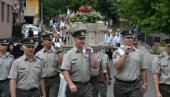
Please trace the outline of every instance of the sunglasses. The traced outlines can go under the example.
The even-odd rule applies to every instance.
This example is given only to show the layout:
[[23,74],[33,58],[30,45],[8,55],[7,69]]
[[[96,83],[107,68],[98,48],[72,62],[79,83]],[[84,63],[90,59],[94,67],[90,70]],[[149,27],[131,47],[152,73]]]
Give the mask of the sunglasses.
[[85,37],[77,37],[77,39],[81,40],[85,40]]
[[8,44],[0,44],[0,45],[4,46],[8,46]]
[[133,45],[138,45],[138,43],[133,43]]
[[51,41],[52,41],[52,39],[46,39],[44,40]]
[[28,45],[24,45],[28,48],[34,48],[34,46]]
[[133,37],[124,37],[128,39],[133,39]]

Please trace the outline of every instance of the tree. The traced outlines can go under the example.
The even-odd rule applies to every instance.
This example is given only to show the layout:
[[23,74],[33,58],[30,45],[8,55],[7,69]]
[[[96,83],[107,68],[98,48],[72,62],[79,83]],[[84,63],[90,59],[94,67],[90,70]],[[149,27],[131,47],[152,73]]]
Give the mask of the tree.
[[115,4],[117,3],[113,3],[117,0],[43,0],[43,17],[46,21],[47,20],[60,14],[66,14],[66,12],[68,8],[76,12],[81,6],[86,5],[90,5],[98,11],[102,13],[102,15],[106,16],[106,18],[111,18],[116,19],[116,9]]
[[97,5],[97,9],[95,10],[99,10],[97,11],[101,12],[101,14],[105,16],[105,20],[109,20],[111,17],[115,22],[117,19],[117,11],[116,13],[117,8],[116,10],[117,6],[116,8],[116,2],[115,4],[116,0],[98,0]]
[[117,5],[117,10],[120,17],[126,18],[126,19],[134,24],[140,25],[139,26],[143,32],[148,33],[162,32],[163,33],[169,34],[170,26],[170,15],[169,17],[170,11],[170,1],[168,0],[116,0],[118,1],[116,5]]
[[74,10],[72,11],[77,11],[79,7],[83,6],[81,5],[87,5],[85,4],[95,6],[97,1],[95,0],[43,0],[43,17],[46,21],[47,20],[58,15],[62,14],[66,14],[66,12],[68,8]]

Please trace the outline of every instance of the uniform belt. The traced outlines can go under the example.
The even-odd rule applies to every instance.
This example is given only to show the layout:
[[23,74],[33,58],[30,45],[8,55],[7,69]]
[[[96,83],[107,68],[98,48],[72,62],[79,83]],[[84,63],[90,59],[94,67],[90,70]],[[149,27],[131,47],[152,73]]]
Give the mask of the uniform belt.
[[85,82],[81,82],[73,81],[74,84],[80,84],[85,85],[89,83],[89,81]]
[[104,73],[104,76],[108,75],[106,74],[108,73]]
[[57,75],[48,77],[43,77],[46,79],[52,79],[60,75],[58,73]]
[[115,80],[122,83],[128,83],[128,84],[136,82],[138,80],[126,81],[122,80],[115,77]]
[[23,90],[18,88],[16,90],[19,92],[33,92],[40,89],[37,88],[32,88],[27,90]]
[[4,80],[0,80],[0,83],[6,82],[10,79],[6,79]]
[[98,80],[99,76],[99,75],[95,76],[91,76],[91,79],[96,79],[97,78]]
[[166,86],[170,86],[170,84],[159,83],[159,85]]

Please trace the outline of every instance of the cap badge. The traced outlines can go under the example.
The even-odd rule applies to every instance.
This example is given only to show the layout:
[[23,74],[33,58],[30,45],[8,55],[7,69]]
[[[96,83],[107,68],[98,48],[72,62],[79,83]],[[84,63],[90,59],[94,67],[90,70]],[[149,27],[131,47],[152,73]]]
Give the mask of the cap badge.
[[33,39],[31,39],[30,42],[32,45],[34,43]]
[[132,34],[131,30],[129,30],[129,34]]
[[86,34],[83,32],[81,32],[81,35],[84,36]]
[[50,34],[50,38],[53,38],[52,34],[51,36]]
[[4,43],[8,42],[6,41],[8,40],[4,39]]

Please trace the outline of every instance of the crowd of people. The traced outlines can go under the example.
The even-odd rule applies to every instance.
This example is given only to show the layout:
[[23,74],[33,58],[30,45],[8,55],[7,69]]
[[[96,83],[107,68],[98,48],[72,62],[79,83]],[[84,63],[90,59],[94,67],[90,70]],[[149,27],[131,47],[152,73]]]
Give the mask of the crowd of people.
[[[90,47],[85,45],[86,34],[86,30],[78,30],[73,33],[72,36],[74,39],[74,44],[73,48],[66,53],[62,55],[61,48],[60,39],[63,40],[63,39],[58,33],[54,32],[60,29],[52,29],[53,33],[48,33],[41,35],[41,41],[37,42],[35,38],[33,37],[24,38],[21,42],[22,43],[15,46],[13,43],[9,43],[8,39],[4,38],[0,39],[0,93],[0,97],[42,97],[98,97],[99,94],[102,97],[107,97],[107,86],[112,84],[114,79],[115,79],[113,87],[114,87],[114,92],[113,90],[114,97],[142,97],[147,90],[147,65],[144,61],[144,56],[142,52],[138,49],[138,38],[134,37],[134,30],[124,30],[120,32],[118,29],[116,33],[114,33],[110,30],[106,35],[108,44],[119,47],[113,52],[111,61],[110,62],[109,57],[105,52],[105,48],[102,47],[94,49]],[[170,39],[164,40],[165,44],[165,52],[155,58],[152,65],[153,79],[155,89],[155,93],[156,97],[170,97],[169,86],[170,81],[169,68],[170,64],[169,60],[170,50]],[[110,65],[113,65],[116,70],[113,79],[111,72]]]

